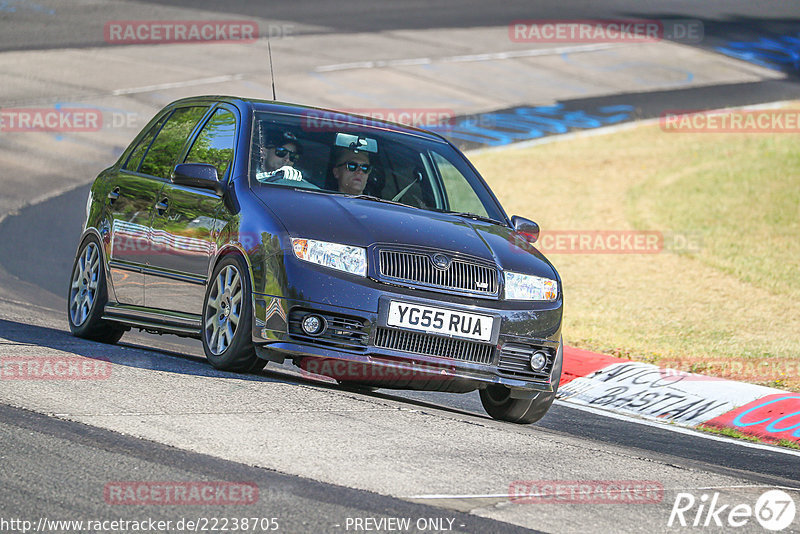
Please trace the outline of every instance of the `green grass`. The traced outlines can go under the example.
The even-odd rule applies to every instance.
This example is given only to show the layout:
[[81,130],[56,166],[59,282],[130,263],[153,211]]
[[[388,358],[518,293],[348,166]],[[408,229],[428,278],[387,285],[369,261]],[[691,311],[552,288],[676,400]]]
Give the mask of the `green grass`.
[[697,427],[698,430],[712,434],[719,435],[752,442],[761,442],[763,441],[756,436],[745,434],[737,430],[730,428],[720,428],[701,425]]
[[734,276],[744,282],[777,294],[800,297],[800,155],[797,135],[783,135],[732,138],[730,143],[704,144],[705,150],[691,153],[656,170],[651,177],[632,188],[628,193],[626,208],[629,220],[638,228],[657,226],[703,236],[697,259],[708,265]]
[[796,442],[784,439],[780,439],[775,443],[779,446],[800,450],[800,444],[796,443]]
[[720,428],[700,425],[697,429],[704,432],[752,442],[762,443],[800,450],[800,444],[786,439],[782,439],[774,441],[763,440],[755,436],[745,434],[737,430],[730,428]]

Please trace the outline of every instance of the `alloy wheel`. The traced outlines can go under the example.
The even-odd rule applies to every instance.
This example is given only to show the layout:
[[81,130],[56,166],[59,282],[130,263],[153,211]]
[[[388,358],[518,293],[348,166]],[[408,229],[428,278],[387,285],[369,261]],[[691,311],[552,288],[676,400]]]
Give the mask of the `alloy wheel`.
[[214,281],[207,300],[204,317],[204,333],[207,345],[213,354],[218,355],[224,353],[233,341],[241,317],[243,289],[241,276],[237,268],[231,264],[220,271]]
[[76,326],[80,326],[86,321],[90,314],[97,295],[100,271],[100,255],[98,246],[91,241],[86,247],[76,263],[72,278],[70,292],[70,316],[72,323]]

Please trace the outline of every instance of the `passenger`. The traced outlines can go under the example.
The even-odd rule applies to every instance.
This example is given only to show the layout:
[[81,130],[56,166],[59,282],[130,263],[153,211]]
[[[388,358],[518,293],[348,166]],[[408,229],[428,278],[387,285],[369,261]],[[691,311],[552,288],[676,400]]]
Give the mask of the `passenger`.
[[367,184],[372,167],[368,153],[361,151],[355,151],[344,148],[338,148],[334,153],[334,165],[331,172],[336,180],[339,191],[345,193],[353,195],[358,195],[362,194]]
[[272,182],[280,179],[293,180],[302,180],[303,176],[301,171],[293,167],[299,159],[304,149],[292,132],[284,132],[272,136],[265,145],[261,146],[261,171],[256,174],[256,179],[260,182]]

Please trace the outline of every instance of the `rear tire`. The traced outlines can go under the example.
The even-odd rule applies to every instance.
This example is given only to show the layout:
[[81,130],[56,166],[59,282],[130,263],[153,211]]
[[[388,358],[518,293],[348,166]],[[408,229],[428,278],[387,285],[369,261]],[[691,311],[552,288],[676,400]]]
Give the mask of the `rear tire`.
[[555,398],[560,380],[563,362],[563,338],[557,352],[552,375],[554,384],[553,392],[541,392],[531,399],[515,399],[510,396],[511,391],[508,387],[501,385],[491,385],[484,389],[480,390],[480,398],[486,412],[494,419],[521,424],[529,424],[537,422],[547,413]]
[[125,327],[113,322],[103,320],[102,316],[108,297],[104,263],[99,242],[94,236],[89,236],[83,242],[73,264],[67,301],[67,314],[70,330],[74,336],[104,343],[113,344],[119,341],[126,329]]
[[252,292],[250,282],[249,272],[242,258],[237,255],[227,255],[217,266],[206,290],[203,309],[202,341],[204,351],[209,362],[217,369],[238,372],[258,372],[266,366],[267,362],[257,356],[252,341],[252,319],[253,313],[251,301]]

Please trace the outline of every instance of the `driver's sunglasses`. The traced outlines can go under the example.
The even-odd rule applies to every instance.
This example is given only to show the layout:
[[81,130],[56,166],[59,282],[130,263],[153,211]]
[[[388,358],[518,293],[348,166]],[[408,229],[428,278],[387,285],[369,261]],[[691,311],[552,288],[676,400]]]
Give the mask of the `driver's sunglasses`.
[[276,147],[274,149],[276,157],[280,158],[284,158],[288,154],[291,162],[297,162],[300,158],[300,154],[296,152],[290,150],[284,147]]
[[356,162],[352,161],[348,161],[337,165],[337,167],[342,166],[346,166],[347,170],[354,173],[359,168],[364,174],[368,174],[370,172],[372,165],[363,163],[360,164]]

